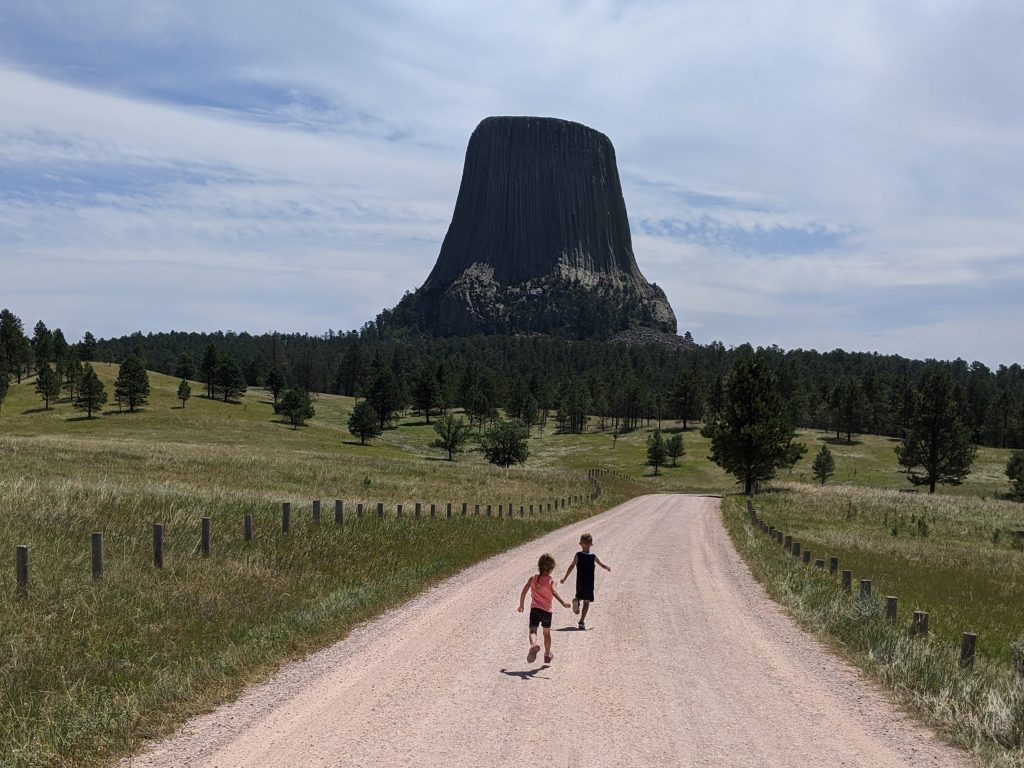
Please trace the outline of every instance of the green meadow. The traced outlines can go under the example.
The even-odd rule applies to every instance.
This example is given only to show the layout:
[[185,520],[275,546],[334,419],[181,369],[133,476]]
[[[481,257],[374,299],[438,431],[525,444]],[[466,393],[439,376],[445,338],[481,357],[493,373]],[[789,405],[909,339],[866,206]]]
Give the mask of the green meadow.
[[[101,416],[88,421],[63,400],[46,411],[30,380],[13,386],[0,414],[0,547],[10,558],[0,572],[0,632],[8,651],[0,661],[0,766],[101,766],[265,677],[282,663],[343,637],[352,627],[481,559],[644,492],[736,494],[736,483],[707,459],[709,444],[694,428],[684,431],[685,456],[656,474],[645,464],[647,428],[618,436],[595,430],[579,435],[534,430],[527,465],[501,470],[471,449],[449,463],[421,415],[403,417],[380,437],[362,446],[345,429],[353,399],[322,394],[315,400],[316,416],[297,430],[274,415],[268,393],[251,389],[238,404],[207,400],[197,382],[184,409],[175,397],[179,380],[151,373],[151,402],[134,414],[108,404]],[[1008,645],[1020,632],[1021,562],[1012,530],[1024,527],[1024,506],[996,499],[1009,488],[1003,471],[1009,452],[982,449],[968,482],[935,495],[897,492],[910,486],[897,470],[893,440],[867,436],[848,444],[818,431],[798,436],[810,448],[802,461],[756,500],[766,518],[798,533],[812,550],[838,554],[855,575],[874,578],[877,590],[901,595],[903,609],[931,609],[936,642],[950,643],[968,626],[980,632],[982,657],[1008,670]],[[591,493],[585,472],[595,466],[615,472],[602,478],[602,498],[543,515],[497,518],[497,505],[543,505],[557,498]],[[810,462],[823,441],[836,453],[837,476],[824,489],[811,482]],[[28,597],[16,594],[13,555],[16,544],[29,544],[31,575]],[[89,537],[94,530],[105,535],[106,574],[100,582],[91,579]],[[152,526],[165,525],[165,568],[152,566]],[[212,556],[204,559],[198,550],[201,518],[212,518]],[[111,394],[118,367],[99,364],[96,369]],[[292,531],[281,535],[281,502],[292,503]],[[254,515],[255,540],[244,542],[242,525],[244,514]],[[345,500],[345,525],[334,525],[334,498]],[[746,558],[753,552],[732,522],[730,530]],[[311,500],[322,499],[322,525],[312,523]],[[389,515],[376,519],[375,503],[385,503]],[[354,514],[359,502],[368,508],[360,521]],[[416,502],[423,504],[420,520],[411,516]],[[454,504],[454,518],[444,517],[447,503]]]

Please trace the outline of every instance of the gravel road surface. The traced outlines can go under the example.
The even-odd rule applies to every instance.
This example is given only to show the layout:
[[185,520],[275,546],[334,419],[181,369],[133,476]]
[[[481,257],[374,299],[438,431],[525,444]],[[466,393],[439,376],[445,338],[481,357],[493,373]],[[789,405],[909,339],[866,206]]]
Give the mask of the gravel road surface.
[[[878,688],[799,629],[764,593],[734,550],[721,523],[717,499],[676,495],[644,496],[473,567],[409,603],[356,630],[346,640],[287,667],[234,702],[187,723],[179,733],[122,765],[137,768],[306,768],[352,766],[649,766],[969,766],[971,761],[898,711]],[[527,619],[515,611],[520,590],[545,550],[557,558],[556,584],[571,560],[582,531],[594,534],[594,552],[614,570],[597,572],[597,590],[585,631],[578,631],[573,613],[555,605],[553,663],[527,663]],[[559,591],[570,600],[575,575]]]

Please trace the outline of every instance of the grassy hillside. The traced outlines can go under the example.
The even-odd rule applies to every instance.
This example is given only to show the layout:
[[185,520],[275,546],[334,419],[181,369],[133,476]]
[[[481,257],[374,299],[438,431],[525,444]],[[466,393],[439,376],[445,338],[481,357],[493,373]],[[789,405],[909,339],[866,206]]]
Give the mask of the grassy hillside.
[[[473,562],[641,492],[667,491],[733,493],[736,483],[707,459],[709,443],[694,429],[684,432],[686,456],[654,477],[644,458],[648,429],[613,438],[609,432],[578,435],[534,434],[528,465],[503,471],[472,450],[449,463],[421,417],[402,418],[398,427],[362,447],[345,428],[352,399],[321,395],[309,426],[295,430],[275,416],[267,393],[251,390],[238,404],[206,400],[197,382],[185,409],[176,399],[178,380],[151,373],[151,402],[137,413],[121,413],[109,403],[100,417],[87,421],[65,401],[45,411],[31,381],[13,386],[0,414],[0,550],[12,554],[15,544],[30,544],[32,577],[28,600],[15,596],[13,564],[0,569],[0,631],[9,651],[0,661],[0,766],[97,766],[263,677],[283,661],[341,637],[351,626]],[[944,601],[963,603],[962,590],[1012,580],[1009,571],[989,574],[984,565],[994,552],[1011,556],[1006,543],[982,546],[1000,514],[998,526],[1008,525],[1014,506],[990,501],[1008,485],[1002,472],[1008,452],[981,451],[975,472],[961,488],[943,489],[938,498],[892,493],[898,504],[948,504],[946,513],[927,512],[935,537],[926,542],[901,538],[885,547],[883,504],[837,523],[831,501],[814,507],[811,501],[827,497],[811,485],[810,460],[827,434],[802,433],[809,454],[787,477],[789,494],[771,495],[772,514],[789,515],[814,548],[841,547],[843,536],[852,536],[842,554],[852,567],[906,578],[895,587],[944,613]],[[907,486],[889,440],[863,436],[852,445],[834,444],[840,493],[855,498],[859,488]],[[636,478],[636,483],[607,476],[600,505],[580,505],[556,514],[514,520],[457,515],[461,504],[537,504],[590,490],[584,471],[596,465]],[[952,557],[959,518],[988,521],[971,529],[974,569],[952,559],[947,577],[913,579],[913,565],[923,557]],[[455,519],[353,519],[354,504],[382,501],[392,513],[396,505],[456,504]],[[101,583],[90,579],[89,537],[92,530],[105,532],[107,574]],[[166,525],[166,567],[160,572],[151,565],[151,526],[156,521]],[[197,553],[200,518],[213,520],[213,556],[206,560]],[[1013,616],[993,610],[984,637],[1009,637]],[[285,500],[294,506],[293,533],[280,535],[280,505]],[[333,525],[333,499],[345,499],[349,518],[341,530]],[[247,545],[242,538],[242,517],[255,516],[256,541]],[[850,542],[861,541],[861,525],[870,532],[872,562]],[[323,526],[312,526],[309,502],[323,499]],[[111,393],[118,367],[98,365],[97,371]]]
[[[584,473],[548,465],[501,470],[474,453],[448,463],[437,449],[426,449],[429,427],[408,427],[365,447],[354,443],[343,427],[351,401],[321,396],[314,421],[298,431],[276,420],[262,393],[249,393],[240,405],[193,398],[182,411],[175,397],[178,381],[153,374],[151,403],[134,415],[109,408],[96,420],[81,420],[66,402],[42,411],[30,383],[14,386],[0,417],[0,548],[12,558],[0,572],[0,633],[7,651],[0,661],[0,766],[98,766],[271,672],[281,662],[341,637],[356,623],[480,559],[596,511],[585,503],[560,512],[511,520],[471,516],[412,520],[413,504],[460,504],[538,504],[591,490]],[[13,562],[14,544],[30,544],[31,581],[28,599],[16,596]],[[106,573],[102,582],[90,579],[90,532],[105,533]],[[152,523],[165,524],[166,568],[152,567]],[[213,518],[213,555],[204,559],[197,551],[201,517]],[[388,518],[354,520],[355,503],[387,503]],[[627,497],[627,484],[609,479],[601,503],[606,506]],[[295,506],[292,533],[280,534],[280,504],[287,500]],[[333,524],[333,499],[345,499],[349,518],[342,529]],[[256,540],[248,545],[242,537],[243,515],[255,515]],[[309,506],[314,497],[324,500],[323,525],[314,527]],[[110,391],[117,367],[100,366],[99,371]],[[417,436],[423,447],[407,446],[404,431]],[[406,517],[392,516],[397,503],[405,504]]]

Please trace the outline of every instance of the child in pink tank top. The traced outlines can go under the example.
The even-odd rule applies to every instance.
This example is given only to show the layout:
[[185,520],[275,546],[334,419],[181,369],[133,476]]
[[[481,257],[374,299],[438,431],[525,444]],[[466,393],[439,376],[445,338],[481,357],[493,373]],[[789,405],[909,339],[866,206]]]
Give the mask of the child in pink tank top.
[[550,630],[552,618],[552,599],[556,598],[563,607],[568,608],[569,604],[561,598],[555,589],[551,574],[555,567],[555,559],[549,554],[544,554],[538,559],[538,575],[532,576],[524,586],[521,592],[518,612],[523,612],[527,592],[531,592],[531,606],[529,622],[529,637],[530,647],[527,658],[528,663],[533,663],[540,649],[537,643],[537,629],[540,625],[543,629],[545,648],[544,663],[550,663],[553,659]]

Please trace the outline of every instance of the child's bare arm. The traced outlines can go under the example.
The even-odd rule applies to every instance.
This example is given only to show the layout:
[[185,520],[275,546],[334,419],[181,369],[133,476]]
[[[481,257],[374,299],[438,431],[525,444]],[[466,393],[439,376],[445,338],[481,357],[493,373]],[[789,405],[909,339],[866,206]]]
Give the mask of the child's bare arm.
[[524,611],[524,604],[526,595],[530,589],[532,581],[532,576],[526,583],[521,592],[519,605],[516,611],[520,613]]
[[605,564],[598,558],[597,558],[595,554],[595,560],[600,567],[601,567],[607,571],[611,572],[611,567]]
[[552,593],[555,598],[560,602],[563,607],[569,608],[571,604],[562,599],[555,589],[552,586]]
[[561,579],[560,583],[564,583],[571,573],[575,567],[576,563],[576,557],[575,555],[563,578]]

